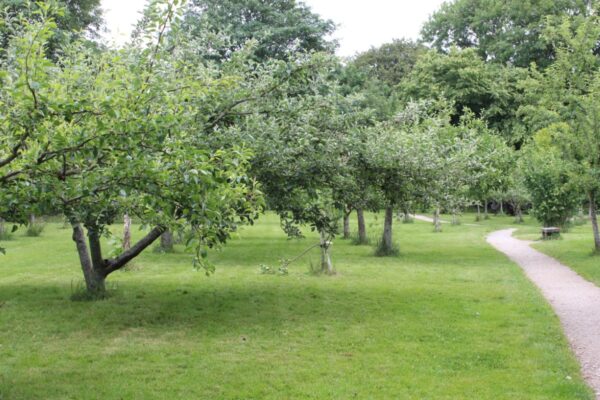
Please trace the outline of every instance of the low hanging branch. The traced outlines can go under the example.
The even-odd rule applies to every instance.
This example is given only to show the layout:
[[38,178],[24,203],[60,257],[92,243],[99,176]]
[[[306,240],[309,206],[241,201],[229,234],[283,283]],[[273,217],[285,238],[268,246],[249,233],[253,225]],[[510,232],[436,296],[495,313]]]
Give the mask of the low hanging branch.
[[153,243],[166,231],[166,227],[162,226],[157,226],[133,246],[114,259],[107,260],[105,270],[107,275],[115,271],[120,269],[140,254]]
[[286,268],[291,264],[296,261],[300,259],[308,253],[313,249],[319,247],[323,246],[322,245],[321,243],[317,243],[313,245],[304,250],[302,253],[295,257],[291,259],[283,259],[281,260],[282,266]]

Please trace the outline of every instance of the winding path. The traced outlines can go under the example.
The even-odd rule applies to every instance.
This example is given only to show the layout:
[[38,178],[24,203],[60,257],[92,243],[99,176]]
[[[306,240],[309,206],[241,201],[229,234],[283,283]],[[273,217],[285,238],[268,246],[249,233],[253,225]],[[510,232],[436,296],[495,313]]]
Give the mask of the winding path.
[[[420,215],[416,214],[418,215],[413,215],[413,218],[420,221],[434,223],[434,219],[426,216]],[[475,224],[464,224],[464,226],[479,226],[481,225]],[[443,224],[447,224],[451,222],[444,220],[439,221]]]
[[[420,221],[434,223],[434,219],[426,216],[420,215],[413,215],[413,218]],[[448,223],[448,221],[442,220],[439,222],[444,223]]]
[[531,242],[517,239],[511,236],[516,229],[508,229],[492,233],[487,238],[488,243],[505,254],[522,268],[530,280],[537,285],[560,319],[564,330],[572,348],[580,362],[584,378],[596,393],[596,398],[600,400],[600,288],[583,278],[567,267],[556,260],[537,251],[530,247]]

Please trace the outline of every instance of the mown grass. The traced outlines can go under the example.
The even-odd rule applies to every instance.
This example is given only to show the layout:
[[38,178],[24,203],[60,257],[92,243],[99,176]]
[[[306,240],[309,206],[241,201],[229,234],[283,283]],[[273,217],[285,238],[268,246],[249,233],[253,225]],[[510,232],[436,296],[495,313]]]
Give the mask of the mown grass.
[[586,279],[600,286],[600,255],[594,252],[593,234],[591,224],[589,223],[584,225],[572,227],[566,233],[562,233],[560,239],[535,243],[533,247],[557,259],[574,270],[580,275]]
[[[309,275],[309,264],[319,262],[316,251],[292,266],[288,276],[260,275],[259,264],[277,265],[279,258],[291,258],[318,239],[313,235],[303,240],[286,240],[275,217],[269,215],[252,228],[246,228],[221,252],[210,254],[219,269],[210,279],[191,269],[191,257],[178,247],[175,254],[144,253],[136,262],[136,269],[111,275],[108,282],[117,289],[110,299],[97,302],[73,302],[68,299],[81,277],[69,231],[50,223],[40,238],[28,238],[17,232],[11,241],[5,242],[9,255],[0,258],[0,399],[520,399],[592,399],[552,311],[519,269],[484,243],[485,232],[510,224],[510,217],[493,218],[476,226],[444,226],[444,233],[434,234],[429,223],[395,224],[394,237],[401,250],[399,257],[375,258],[371,246],[353,246],[350,241],[336,240],[332,249],[338,275],[331,277]],[[381,230],[382,217],[370,216],[368,227],[374,243]]]

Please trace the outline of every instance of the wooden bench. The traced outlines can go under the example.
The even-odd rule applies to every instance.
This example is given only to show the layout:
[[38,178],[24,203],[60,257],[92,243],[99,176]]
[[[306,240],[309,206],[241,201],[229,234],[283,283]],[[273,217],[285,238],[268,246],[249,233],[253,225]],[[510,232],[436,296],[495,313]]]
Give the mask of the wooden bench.
[[560,228],[556,227],[546,227],[542,228],[542,237],[544,240],[548,240],[553,238],[555,236],[560,236]]

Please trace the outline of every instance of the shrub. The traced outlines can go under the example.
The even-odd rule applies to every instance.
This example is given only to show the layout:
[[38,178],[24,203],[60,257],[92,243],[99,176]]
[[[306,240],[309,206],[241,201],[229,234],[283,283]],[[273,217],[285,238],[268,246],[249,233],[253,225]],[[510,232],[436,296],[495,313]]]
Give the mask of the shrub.
[[45,223],[43,222],[35,221],[37,222],[30,223],[27,228],[25,235],[29,237],[38,237],[41,235],[45,228]]

